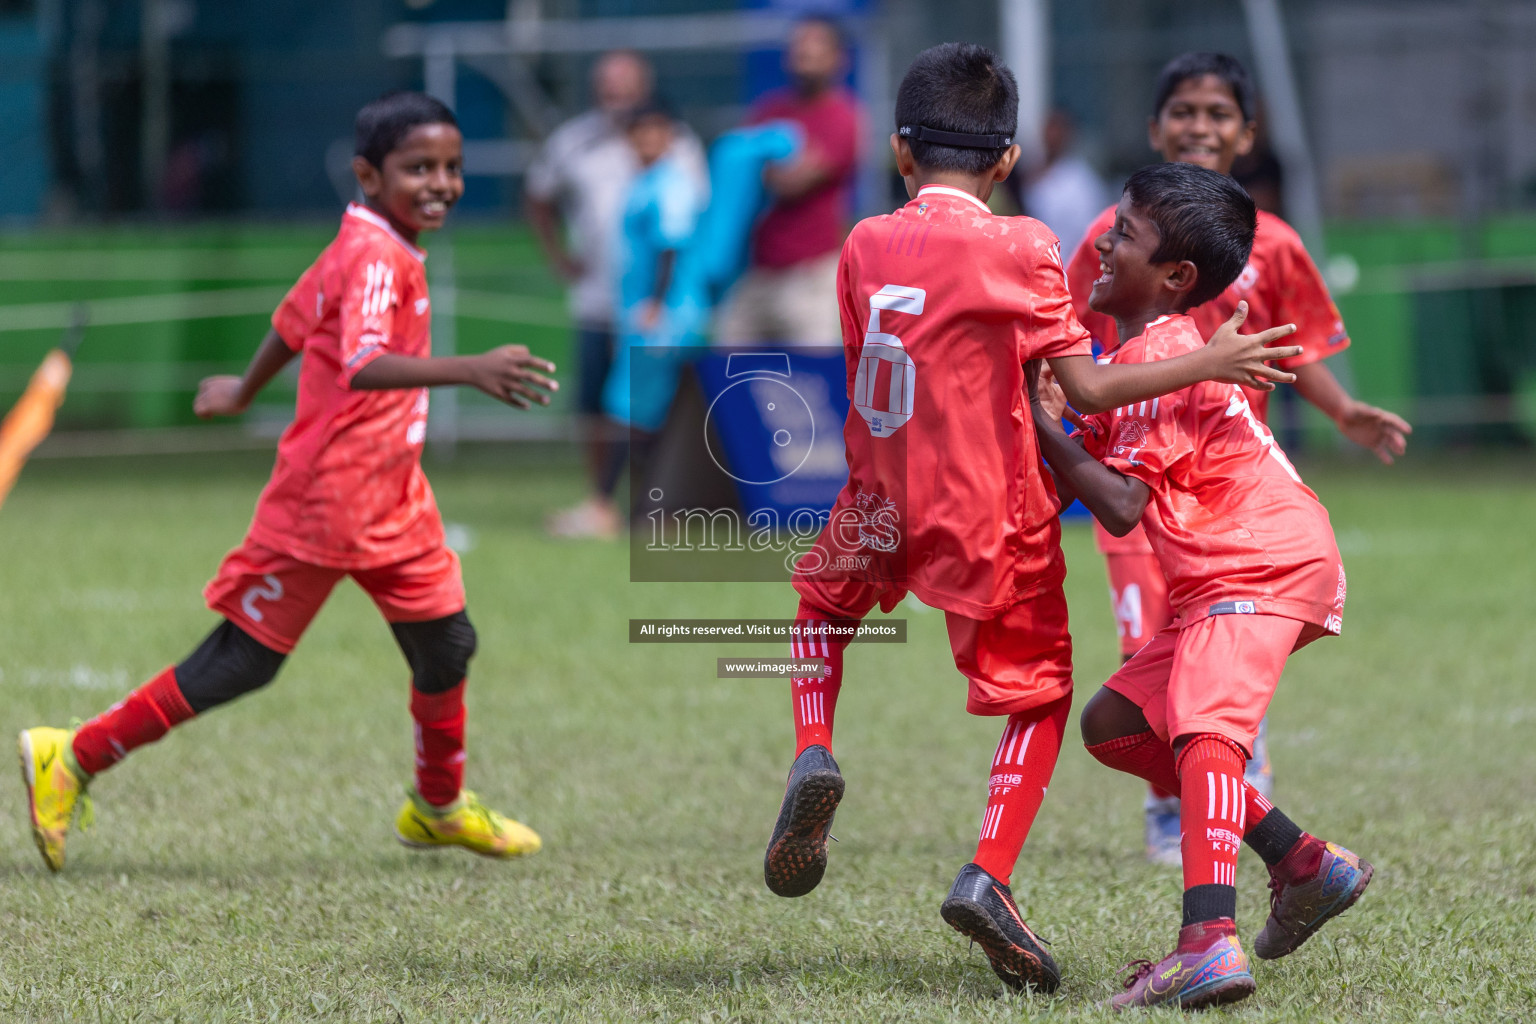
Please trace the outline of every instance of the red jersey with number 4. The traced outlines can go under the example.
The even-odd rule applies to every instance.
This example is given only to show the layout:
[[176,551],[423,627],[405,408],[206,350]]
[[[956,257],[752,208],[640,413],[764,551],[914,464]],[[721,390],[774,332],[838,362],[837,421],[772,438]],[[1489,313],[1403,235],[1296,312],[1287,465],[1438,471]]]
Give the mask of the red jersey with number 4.
[[264,545],[315,565],[346,569],[374,568],[415,557],[444,543],[441,520],[420,463],[428,406],[427,388],[352,391],[354,375],[385,353],[415,357],[430,356],[430,315],[422,252],[399,236],[382,217],[356,203],[348,207],[337,236],[288,293],[271,320],[285,344],[302,355],[295,419],[281,437],[273,476],[259,498],[249,535]]
[[[1286,323],[1296,323],[1297,332],[1275,344],[1303,346],[1303,353],[1276,364],[1288,370],[1324,359],[1348,347],[1350,342],[1338,311],[1319,272],[1293,228],[1273,214],[1260,209],[1254,245],[1248,263],[1236,279],[1221,295],[1189,311],[1203,337],[1208,338],[1234,313],[1240,300],[1249,302],[1249,313],[1241,330],[1253,334]],[[1102,352],[1111,353],[1119,343],[1114,318],[1089,310],[1088,301],[1093,281],[1100,275],[1099,258],[1093,242],[1113,225],[1116,206],[1111,206],[1092,223],[1066,267],[1069,285],[1078,318],[1093,335]],[[1123,538],[1114,538],[1100,528],[1095,531],[1100,550],[1109,553],[1135,553],[1149,550],[1139,527]],[[1243,389],[1256,416],[1267,424],[1269,392]]]
[[[1086,450],[1108,466],[1147,485],[1152,493],[1141,522],[1169,585],[1171,602],[1184,624],[1211,614],[1275,614],[1315,624],[1338,634],[1345,596],[1345,575],[1326,510],[1296,472],[1238,386],[1208,381],[1163,397],[1087,417]],[[1202,347],[1202,332],[1190,316],[1161,317],[1113,353],[1115,363],[1139,363],[1172,358]]]
[[1065,570],[1059,544],[1058,499],[1044,471],[1024,392],[1023,363],[1034,358],[1089,354],[1091,341],[1072,311],[1056,236],[1033,218],[996,216],[976,197],[952,188],[930,186],[897,212],[860,221],[844,245],[839,266],[839,295],[851,407],[844,434],[850,474],[812,558],[797,565],[796,587],[815,601],[817,558],[850,559],[831,564],[856,566],[936,607],[981,620],[1060,581]]

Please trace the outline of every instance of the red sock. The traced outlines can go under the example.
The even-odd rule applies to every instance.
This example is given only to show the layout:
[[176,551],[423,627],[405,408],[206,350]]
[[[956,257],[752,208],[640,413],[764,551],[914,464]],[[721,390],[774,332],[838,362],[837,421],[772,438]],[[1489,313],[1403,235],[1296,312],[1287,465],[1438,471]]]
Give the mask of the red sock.
[[1180,792],[1180,784],[1171,747],[1150,729],[1144,732],[1116,738],[1105,742],[1086,746],[1089,753],[1106,766],[1148,781],[1152,789],[1175,795]]
[[1069,694],[1050,703],[1009,716],[993,760],[989,785],[989,797],[973,862],[1006,885],[1042,802],[1060,751],[1071,702]]
[[1184,835],[1183,852],[1183,873],[1185,890],[1205,885],[1234,886],[1237,859],[1246,820],[1243,774],[1247,759],[1240,747],[1228,738],[1212,733],[1195,735],[1185,746],[1178,759],[1178,770],[1181,783],[1181,827]]
[[[1158,798],[1180,795],[1180,786],[1171,747],[1149,730],[1144,732],[1085,747],[1091,755],[1107,766],[1148,781],[1150,791]],[[1244,783],[1245,827],[1256,825],[1274,806],[1257,790]]]
[[410,709],[415,725],[416,760],[415,767],[417,793],[429,804],[440,807],[451,803],[459,796],[462,786],[463,768],[466,756],[464,739],[466,715],[463,700],[466,681],[462,681],[454,687],[438,694],[425,694],[412,687]]
[[159,740],[174,726],[194,717],[194,713],[177,685],[173,667],[168,667],[155,677],[135,690],[121,701],[88,722],[77,731],[72,748],[77,764],[87,775],[93,775],[115,764],[137,747]]
[[800,630],[800,637],[791,640],[791,656],[795,658],[821,658],[825,663],[821,677],[792,679],[797,758],[809,745],[821,745],[831,752],[834,715],[842,678],[844,650],[848,639],[831,637],[817,625],[834,621],[832,617],[801,600],[796,616],[796,624]]

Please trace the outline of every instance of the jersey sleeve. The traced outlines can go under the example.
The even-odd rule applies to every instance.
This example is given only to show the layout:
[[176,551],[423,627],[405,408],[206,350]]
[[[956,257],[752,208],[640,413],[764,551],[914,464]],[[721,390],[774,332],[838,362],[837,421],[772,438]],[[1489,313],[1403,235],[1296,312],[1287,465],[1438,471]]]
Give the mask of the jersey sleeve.
[[543,202],[550,202],[557,198],[562,186],[562,170],[566,162],[563,131],[557,130],[540,150],[536,158],[528,167],[525,177],[525,192],[534,199]]
[[1021,360],[1074,355],[1091,355],[1091,338],[1076,316],[1062,263],[1060,244],[1042,227],[1042,242],[1036,252],[1033,265],[1028,270],[1024,288],[1029,304],[1021,347]]
[[839,259],[837,272],[839,308],[845,358],[846,384],[846,394],[852,403],[858,360],[862,322],[859,318],[860,311],[856,290],[855,273],[851,257],[856,240],[861,234],[860,227],[856,226],[845,242]]
[[1092,441],[1085,440],[1085,448],[1105,465],[1125,475],[1141,481],[1155,491],[1163,489],[1165,474],[1177,463],[1193,454],[1195,445],[1184,425],[1184,414],[1190,391],[1186,390],[1153,400],[1119,408],[1091,418],[1089,422],[1097,428]]
[[1276,262],[1278,270],[1271,285],[1277,292],[1273,306],[1273,324],[1296,323],[1297,332],[1280,343],[1301,345],[1303,350],[1300,354],[1276,364],[1287,370],[1327,358],[1347,348],[1350,343],[1338,310],[1329,293],[1319,270],[1295,233],[1288,228]]
[[288,347],[295,352],[301,351],[305,342],[314,332],[321,318],[324,301],[321,260],[317,260],[315,264],[311,265],[292,287],[274,312],[271,321],[272,327]]
[[350,388],[355,375],[373,361],[388,352],[393,335],[406,275],[392,260],[378,255],[369,255],[357,263],[347,278],[341,298],[339,336],[342,370],[337,382],[344,388]]
[[699,212],[698,194],[684,171],[679,168],[675,173],[668,174],[659,184],[654,197],[654,216],[650,226],[653,244],[660,250],[681,249],[693,235]]

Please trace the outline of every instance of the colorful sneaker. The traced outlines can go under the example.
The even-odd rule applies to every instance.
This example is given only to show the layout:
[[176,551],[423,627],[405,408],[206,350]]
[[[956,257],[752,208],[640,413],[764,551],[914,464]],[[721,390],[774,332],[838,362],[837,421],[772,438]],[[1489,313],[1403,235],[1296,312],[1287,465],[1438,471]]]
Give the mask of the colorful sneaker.
[[56,872],[64,866],[66,838],[78,803],[81,809],[81,830],[89,827],[93,818],[93,809],[86,789],[89,779],[74,765],[71,745],[75,734],[73,730],[44,727],[23,730],[18,736],[18,751],[22,775],[27,792],[34,840],[49,869]]
[[1271,912],[1254,945],[1255,954],[1262,959],[1278,959],[1296,950],[1330,919],[1341,914],[1358,900],[1371,880],[1374,868],[1343,847],[1304,834],[1296,847],[1277,865],[1270,868]]
[[458,845],[484,857],[511,858],[536,853],[541,849],[542,842],[538,834],[526,826],[485,806],[472,791],[462,790],[458,799],[446,807],[438,808],[425,802],[413,788],[407,787],[408,798],[396,817],[395,834],[400,843],[413,848],[434,848]]
[[1178,867],[1182,865],[1182,833],[1180,811],[1180,800],[1179,796],[1155,797],[1149,792],[1145,802],[1145,828],[1146,858],[1150,863],[1163,866]]
[[779,813],[764,858],[764,879],[769,890],[782,897],[799,897],[812,891],[822,879],[827,861],[827,846],[831,823],[844,792],[844,780],[829,750],[822,745],[810,745],[798,756],[792,766]]
[[1109,1006],[1115,1010],[1170,1004],[1185,1009],[1196,1009],[1241,1000],[1252,994],[1256,986],[1245,955],[1239,944],[1234,923],[1229,919],[1189,925],[1181,929],[1176,950],[1157,964],[1144,960],[1133,962],[1131,975],[1124,982],[1125,992],[1112,997]]
[[956,930],[981,946],[995,974],[1013,990],[1030,988],[1043,993],[1054,992],[1061,982],[1059,969],[1039,938],[1024,923],[1009,888],[974,862],[962,868],[940,910],[942,918]]
[[1253,757],[1247,762],[1243,779],[1269,801],[1273,799],[1273,772],[1267,744],[1267,716],[1262,718],[1253,745]]

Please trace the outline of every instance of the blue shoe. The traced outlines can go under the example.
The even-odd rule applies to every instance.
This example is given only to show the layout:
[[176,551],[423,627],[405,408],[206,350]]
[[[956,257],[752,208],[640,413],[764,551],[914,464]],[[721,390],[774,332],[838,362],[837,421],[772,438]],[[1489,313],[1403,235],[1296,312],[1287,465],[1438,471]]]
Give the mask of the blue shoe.
[[1253,745],[1253,757],[1249,760],[1245,770],[1244,781],[1268,800],[1273,799],[1273,772],[1267,744],[1267,715],[1260,723]]
[[1108,1005],[1116,1011],[1169,1004],[1188,1010],[1238,1001],[1252,995],[1256,986],[1231,919],[1194,924],[1181,928],[1177,950],[1157,964],[1143,959],[1132,964],[1133,971],[1124,983],[1126,991],[1113,997]]
[[1145,803],[1145,825],[1146,857],[1150,863],[1163,866],[1178,867],[1182,865],[1181,841],[1180,799],[1177,795],[1159,799],[1149,793]]

